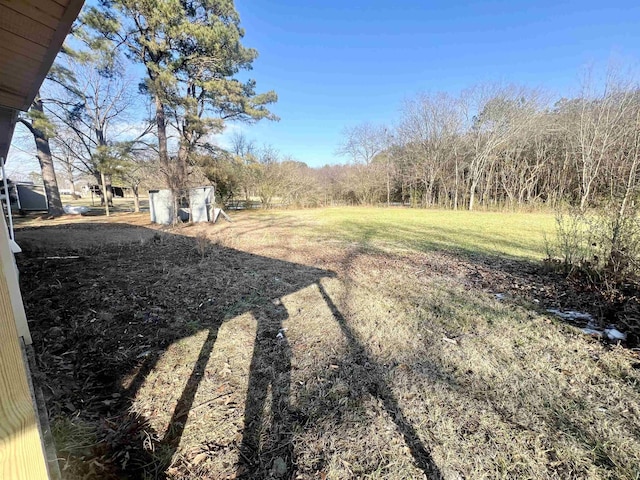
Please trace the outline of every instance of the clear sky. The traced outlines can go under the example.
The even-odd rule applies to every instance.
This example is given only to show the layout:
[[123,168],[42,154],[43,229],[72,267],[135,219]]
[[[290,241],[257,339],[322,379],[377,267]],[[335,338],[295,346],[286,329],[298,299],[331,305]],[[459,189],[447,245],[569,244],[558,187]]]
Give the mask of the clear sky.
[[235,0],[246,32],[245,45],[258,49],[260,55],[251,74],[257,81],[260,90],[276,89],[280,100],[272,109],[281,119],[279,123],[263,122],[243,129],[248,137],[270,145],[312,166],[345,161],[334,155],[343,127],[364,122],[393,123],[404,100],[422,91],[445,91],[456,93],[477,83],[495,81],[547,88],[557,95],[569,95],[578,88],[581,72],[590,64],[604,69],[609,59],[622,57],[626,62],[637,62],[640,52],[640,1],[521,1],[317,0]]
[[[392,124],[398,117],[402,102],[422,91],[446,91],[455,93],[480,82],[520,83],[530,87],[545,87],[557,96],[570,95],[578,88],[582,71],[591,64],[603,70],[611,58],[633,65],[640,59],[640,1],[525,1],[313,0],[235,0],[246,32],[245,45],[257,49],[260,54],[250,75],[257,80],[259,91],[276,90],[280,100],[271,108],[281,119],[280,123],[263,121],[255,125],[231,126],[228,132],[240,129],[259,145],[269,145],[312,166],[347,161],[334,155],[344,127],[366,122]],[[37,170],[32,140],[14,142],[8,165],[25,171]],[[22,157],[22,162],[11,161],[11,156]],[[226,135],[219,140],[224,146]]]

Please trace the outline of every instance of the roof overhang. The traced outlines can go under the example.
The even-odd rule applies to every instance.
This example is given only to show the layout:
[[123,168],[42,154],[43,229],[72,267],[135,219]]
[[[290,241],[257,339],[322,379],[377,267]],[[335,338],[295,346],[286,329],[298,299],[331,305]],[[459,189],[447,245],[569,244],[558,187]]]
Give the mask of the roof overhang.
[[85,0],[0,0],[0,157],[6,158],[17,116],[15,112],[28,110],[48,72]]
[[17,117],[17,110],[0,107],[0,159],[5,159],[9,149]]

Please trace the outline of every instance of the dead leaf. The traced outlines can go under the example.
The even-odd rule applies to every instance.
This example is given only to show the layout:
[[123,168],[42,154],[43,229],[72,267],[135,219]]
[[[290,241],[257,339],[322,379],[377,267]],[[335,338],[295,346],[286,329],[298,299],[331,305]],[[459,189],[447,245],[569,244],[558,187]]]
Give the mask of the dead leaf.
[[204,452],[202,452],[195,456],[191,462],[194,465],[198,465],[204,461],[208,458],[208,454]]

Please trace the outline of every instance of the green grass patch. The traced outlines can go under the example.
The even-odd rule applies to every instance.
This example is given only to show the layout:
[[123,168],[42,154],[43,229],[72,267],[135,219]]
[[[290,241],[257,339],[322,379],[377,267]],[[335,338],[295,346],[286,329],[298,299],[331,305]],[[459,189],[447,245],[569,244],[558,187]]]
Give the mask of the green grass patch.
[[421,252],[440,250],[456,251],[468,254],[496,255],[535,260],[545,258],[545,235],[550,236],[554,234],[555,222],[553,213],[517,213],[479,212],[393,208],[340,207],[313,210],[254,212],[248,215],[271,216],[274,223],[295,220],[297,233],[310,235],[322,240],[335,240],[356,243],[366,248],[389,250],[411,250]]

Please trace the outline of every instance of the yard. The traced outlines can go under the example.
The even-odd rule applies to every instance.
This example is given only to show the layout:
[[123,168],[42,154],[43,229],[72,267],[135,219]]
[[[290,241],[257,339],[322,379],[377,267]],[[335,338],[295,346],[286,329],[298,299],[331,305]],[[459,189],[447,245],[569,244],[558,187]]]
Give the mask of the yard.
[[547,308],[583,310],[608,323],[612,313],[601,297],[544,268],[544,235],[553,233],[553,215],[455,212],[402,209],[340,208],[298,211],[237,212],[232,223],[161,229],[148,223],[147,213],[43,221],[31,220],[21,222],[16,237],[24,252],[17,260],[39,371],[37,382],[45,394],[64,478],[165,478],[170,479],[279,478],[286,479],[415,478],[473,479],[482,478],[567,478],[640,479],[640,362],[636,351],[583,334],[579,325],[563,323],[546,312]]

